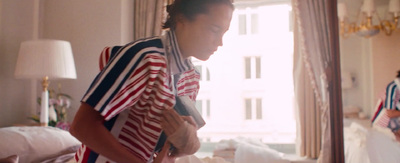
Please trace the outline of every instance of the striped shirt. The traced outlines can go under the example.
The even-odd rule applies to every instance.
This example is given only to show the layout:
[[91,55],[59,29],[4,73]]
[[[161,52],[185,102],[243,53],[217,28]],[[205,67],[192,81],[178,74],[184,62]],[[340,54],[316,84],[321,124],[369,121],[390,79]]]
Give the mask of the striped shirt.
[[387,88],[386,89],[386,97],[384,105],[385,108],[395,110],[400,110],[400,87],[399,89],[400,79],[398,78],[395,79],[395,80],[388,84]]
[[[88,104],[101,113],[105,120],[104,125],[121,144],[139,158],[146,162],[150,159],[161,132],[160,119],[162,109],[173,107],[175,103],[175,94],[189,96],[194,102],[199,89],[199,80],[200,76],[189,59],[182,58],[179,49],[174,31],[166,31],[164,36],[144,39],[133,42],[124,46],[106,47],[101,54],[99,64],[101,70],[92,83],[81,101]],[[91,162],[99,163],[114,162],[105,157],[96,153],[83,144],[76,154],[74,159],[78,162]],[[172,75],[177,81],[176,86],[172,84]]]

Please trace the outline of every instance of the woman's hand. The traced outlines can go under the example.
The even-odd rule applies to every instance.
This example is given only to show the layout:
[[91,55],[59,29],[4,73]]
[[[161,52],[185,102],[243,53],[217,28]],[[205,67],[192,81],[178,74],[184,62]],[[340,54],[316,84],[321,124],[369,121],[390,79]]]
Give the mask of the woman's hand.
[[171,143],[167,141],[164,145],[162,149],[159,154],[158,154],[154,160],[154,163],[174,163],[176,158],[176,157],[171,155],[170,146]]
[[389,118],[393,118],[400,117],[400,111],[396,110],[387,109],[386,112],[386,113]]
[[194,119],[190,116],[180,116],[175,110],[171,109],[165,109],[162,114],[161,121],[161,126],[168,138],[167,139],[168,144],[164,144],[169,146],[169,143],[174,145],[175,149],[169,152],[168,157],[178,157],[183,155],[192,154],[196,152],[200,146],[199,140],[197,136],[197,126]]
[[182,116],[177,113],[174,109],[165,109],[162,114],[161,122],[161,126],[164,131],[168,137],[169,136],[172,135],[185,121],[197,128],[198,128],[198,126],[192,116]]
[[165,109],[162,114],[161,121],[161,126],[166,135],[169,136],[176,132],[184,122],[184,120],[174,109],[170,108],[171,109]]

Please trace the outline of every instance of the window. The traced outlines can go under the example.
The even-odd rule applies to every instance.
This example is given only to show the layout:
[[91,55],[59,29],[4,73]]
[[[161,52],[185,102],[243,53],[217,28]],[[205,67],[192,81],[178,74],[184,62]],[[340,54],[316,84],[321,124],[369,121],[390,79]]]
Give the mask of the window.
[[[208,61],[193,61],[201,75],[200,88],[197,98],[197,106],[207,124],[198,131],[198,135],[201,141],[202,145],[196,156],[202,157],[211,156],[215,145],[222,140],[227,140],[239,137],[249,137],[258,139],[281,152],[295,154],[296,123],[293,105],[294,97],[292,73],[293,67],[293,34],[289,29],[291,5],[289,1],[281,4],[265,2],[248,5],[250,3],[235,4],[236,6],[233,14],[230,28],[226,33],[223,39],[224,46],[220,47]],[[212,73],[212,81],[209,74]]]
[[252,98],[248,98],[246,99],[245,100],[245,119],[248,120],[258,120],[262,119],[262,102],[261,98],[256,98],[250,99]]
[[[210,81],[210,73],[209,69],[205,66],[201,65],[197,65],[195,66],[196,70],[200,73],[200,81]],[[198,61],[197,63],[199,63]]]
[[210,100],[208,99],[206,100],[197,100],[196,103],[196,108],[200,114],[201,114],[203,118],[205,118],[209,119],[211,115],[210,104]]
[[251,14],[251,34],[257,34],[258,32],[259,23],[258,22],[258,14]]
[[291,9],[289,12],[289,31],[292,32],[293,32],[294,25],[293,21],[294,17],[293,19],[293,13]]
[[247,28],[246,15],[244,14],[240,14],[239,17],[239,35],[246,35],[247,33]]
[[238,22],[239,35],[246,35],[253,34],[251,35],[258,34],[259,30],[259,17],[258,13],[252,13],[247,11],[253,11],[253,9],[249,8],[248,8],[242,11],[243,13],[238,15],[238,19],[239,23]]
[[245,78],[248,79],[260,79],[261,77],[261,58],[259,57],[245,57]]

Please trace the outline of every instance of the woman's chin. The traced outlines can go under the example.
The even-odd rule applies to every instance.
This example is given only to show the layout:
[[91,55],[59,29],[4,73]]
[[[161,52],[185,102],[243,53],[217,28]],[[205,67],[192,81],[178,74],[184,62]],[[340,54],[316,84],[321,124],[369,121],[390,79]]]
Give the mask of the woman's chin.
[[207,61],[209,59],[211,55],[206,55],[208,56],[194,57],[197,59],[203,61]]

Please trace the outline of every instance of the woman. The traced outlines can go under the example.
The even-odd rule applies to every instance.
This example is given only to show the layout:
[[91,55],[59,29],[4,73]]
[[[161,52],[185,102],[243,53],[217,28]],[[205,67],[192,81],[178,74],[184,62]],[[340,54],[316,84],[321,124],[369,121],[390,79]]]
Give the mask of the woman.
[[386,90],[386,100],[385,98],[384,108],[387,108],[386,113],[390,119],[388,128],[391,128],[394,133],[399,141],[400,141],[400,130],[399,132],[400,125],[400,121],[398,117],[400,117],[400,71],[398,71],[398,73],[396,77],[392,82],[387,85]]
[[[222,37],[229,27],[233,10],[233,6],[230,0],[176,0],[167,9],[168,17],[163,27],[166,31],[165,35],[137,40],[119,48],[94,80],[81,101],[81,105],[72,123],[70,133],[82,142],[82,146],[76,154],[75,158],[77,162],[153,162],[154,158],[158,162],[173,162],[176,157],[195,153],[199,147],[199,142],[196,132],[196,125],[191,118],[178,115],[174,110],[175,96],[188,96],[194,103],[199,87],[198,83],[199,75],[190,61],[191,56],[205,62],[222,44]],[[156,147],[162,131],[167,135],[167,142],[160,152]]]

